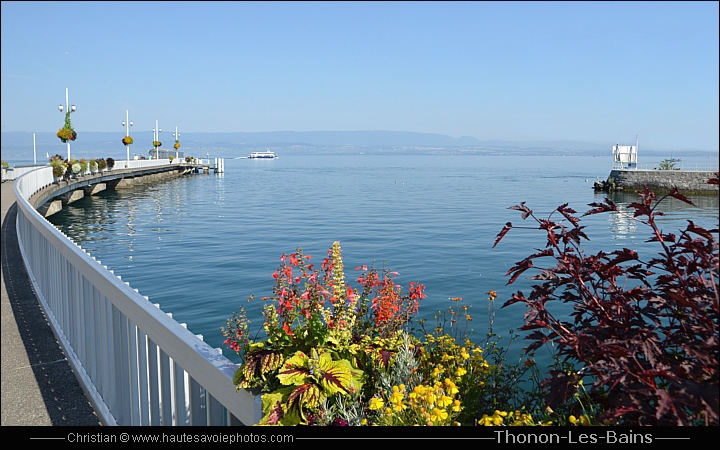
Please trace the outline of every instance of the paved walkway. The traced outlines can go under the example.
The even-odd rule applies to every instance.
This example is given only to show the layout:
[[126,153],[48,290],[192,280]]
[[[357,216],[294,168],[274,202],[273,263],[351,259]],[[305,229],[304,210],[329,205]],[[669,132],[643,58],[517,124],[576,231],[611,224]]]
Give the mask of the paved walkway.
[[96,426],[101,424],[57,341],[32,288],[28,275],[21,257],[15,226],[17,211],[16,199],[12,181],[2,182],[1,195],[2,226],[1,233],[1,288],[1,406],[1,426]]

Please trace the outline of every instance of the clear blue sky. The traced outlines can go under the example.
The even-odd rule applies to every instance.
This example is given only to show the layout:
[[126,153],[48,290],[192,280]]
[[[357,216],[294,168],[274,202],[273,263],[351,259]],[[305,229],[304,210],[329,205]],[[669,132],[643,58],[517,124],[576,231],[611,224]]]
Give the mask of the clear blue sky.
[[3,131],[55,132],[64,124],[57,106],[65,103],[65,89],[69,88],[69,100],[79,108],[71,117],[76,131],[122,131],[127,109],[135,130],[150,131],[157,120],[161,129],[183,132],[373,130],[412,131],[474,137],[481,140],[576,140],[594,143],[633,143],[637,134],[643,147],[658,150],[719,150],[719,2],[184,2],[35,2],[2,1],[1,110]]

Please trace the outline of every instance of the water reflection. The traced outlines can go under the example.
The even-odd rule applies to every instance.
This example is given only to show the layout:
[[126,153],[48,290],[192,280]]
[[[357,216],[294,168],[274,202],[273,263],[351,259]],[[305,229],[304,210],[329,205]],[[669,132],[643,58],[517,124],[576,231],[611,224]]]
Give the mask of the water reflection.
[[[718,228],[718,209],[720,205],[720,195],[687,195],[686,197],[694,204],[689,204],[672,197],[664,198],[654,210],[664,214],[654,218],[661,229],[664,224],[672,224],[678,228],[687,224],[686,220],[692,220],[696,225],[711,229]],[[637,219],[633,217],[635,209],[628,206],[632,203],[641,201],[640,196],[634,192],[611,192],[604,195],[618,205],[618,211],[608,213],[608,221],[613,239],[635,239],[639,224],[638,219],[645,220],[642,216]]]

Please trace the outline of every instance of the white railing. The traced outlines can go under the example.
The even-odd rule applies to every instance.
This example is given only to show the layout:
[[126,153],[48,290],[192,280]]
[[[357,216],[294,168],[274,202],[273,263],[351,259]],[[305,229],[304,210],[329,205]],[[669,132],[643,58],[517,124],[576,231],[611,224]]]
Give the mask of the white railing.
[[171,161],[167,159],[147,159],[143,160],[139,159],[137,160],[133,159],[129,160],[114,160],[114,169],[121,169],[128,168],[132,169],[137,168],[143,168],[152,167],[160,165],[177,164],[185,163],[185,158],[175,158]]
[[[245,390],[237,391],[232,379],[236,365],[187,329],[108,269],[65,236],[35,210],[28,201],[33,194],[52,183],[52,168],[44,167],[27,173],[16,180],[14,186],[17,199],[17,234],[24,262],[36,294],[59,341],[103,424],[124,426],[145,425],[253,425],[261,419],[259,397]],[[155,160],[153,165],[168,164],[167,160]]]
[[[718,163],[714,163],[710,162],[706,163],[688,162],[684,162],[680,161],[675,163],[672,167],[674,169],[666,169],[669,170],[704,171],[718,171]],[[661,170],[662,165],[660,161],[656,162],[652,162],[636,164],[629,168],[627,163],[614,163],[612,170]]]
[[43,166],[39,165],[34,165],[32,166],[18,166],[10,168],[2,168],[2,181],[12,181],[26,173],[36,169]]

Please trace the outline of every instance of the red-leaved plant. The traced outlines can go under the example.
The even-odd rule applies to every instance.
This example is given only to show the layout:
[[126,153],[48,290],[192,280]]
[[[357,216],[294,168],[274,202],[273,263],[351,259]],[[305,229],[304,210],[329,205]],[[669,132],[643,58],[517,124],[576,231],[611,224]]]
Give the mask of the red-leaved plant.
[[[718,425],[718,352],[718,229],[707,230],[688,220],[688,226],[678,234],[660,231],[655,218],[664,214],[656,208],[668,196],[690,204],[694,204],[675,189],[660,198],[646,188],[640,193],[640,201],[628,205],[634,212],[633,219],[648,226],[652,235],[648,242],[656,242],[660,248],[656,255],[646,259],[630,248],[588,255],[581,249],[581,240],[588,239],[575,211],[563,203],[545,219],[539,219],[524,203],[508,208],[522,212],[522,219],[532,218],[547,235],[547,246],[519,262],[507,272],[509,285],[530,269],[539,272],[530,278],[539,282],[528,295],[518,290],[502,307],[524,302],[528,309],[522,330],[529,331],[529,352],[549,343],[556,349],[556,363],[543,383],[547,405],[552,408],[567,401],[586,377],[592,382],[589,394],[602,413],[598,418],[601,423],[627,425]],[[621,214],[614,202],[606,197],[603,203],[590,203],[591,208],[583,216],[611,212]],[[572,321],[564,320],[552,313],[558,302],[572,305]],[[493,248],[514,227],[509,221],[497,236]],[[551,218],[556,211],[565,220],[556,221]],[[718,172],[708,183],[718,184]],[[548,266],[535,265],[541,261],[551,261]]]

